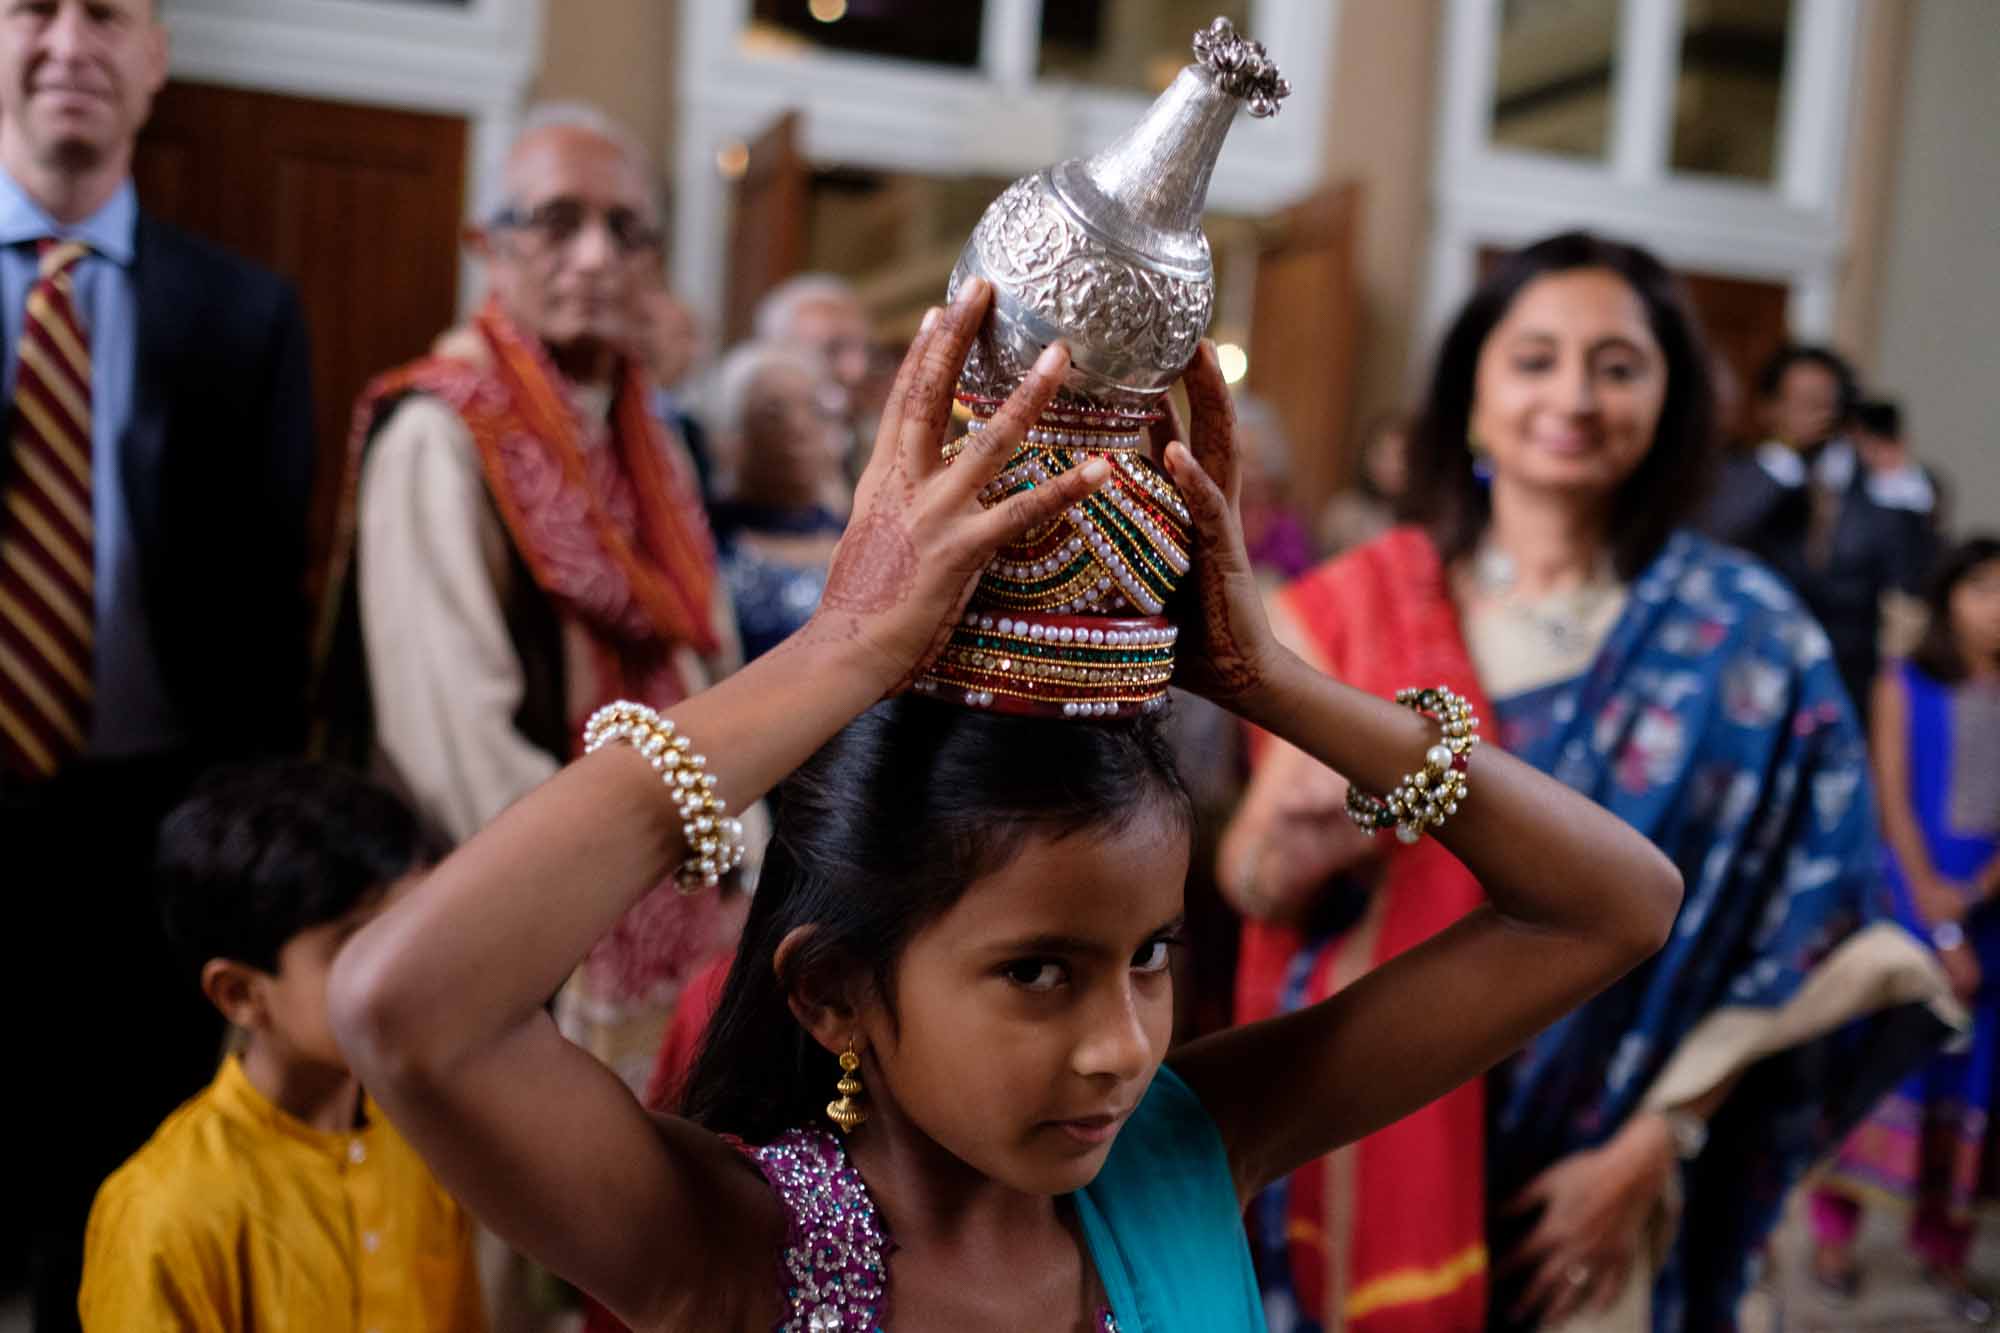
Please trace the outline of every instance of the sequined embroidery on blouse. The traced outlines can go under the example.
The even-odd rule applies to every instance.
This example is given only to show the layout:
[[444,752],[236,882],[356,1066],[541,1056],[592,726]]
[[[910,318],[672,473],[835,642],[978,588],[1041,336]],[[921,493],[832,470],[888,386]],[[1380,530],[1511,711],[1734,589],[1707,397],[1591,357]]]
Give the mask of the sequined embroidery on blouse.
[[[880,1222],[866,1186],[831,1132],[817,1129],[793,1129],[763,1148],[747,1150],[791,1216],[784,1256],[786,1314],[775,1333],[883,1333],[888,1258],[895,1245]],[[1110,1309],[1100,1314],[1100,1333],[1120,1333]]]
[[751,1155],[791,1216],[784,1256],[787,1316],[777,1327],[777,1333],[880,1333],[885,1298],[886,1262],[894,1244],[881,1227],[869,1192],[830,1132],[814,1129],[793,1129]]

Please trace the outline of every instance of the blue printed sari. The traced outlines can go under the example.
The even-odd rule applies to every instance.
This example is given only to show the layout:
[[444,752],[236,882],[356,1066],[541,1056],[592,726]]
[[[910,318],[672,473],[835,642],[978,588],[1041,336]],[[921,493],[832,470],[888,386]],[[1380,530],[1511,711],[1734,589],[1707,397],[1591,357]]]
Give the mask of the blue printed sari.
[[[1681,1221],[1661,1253],[1650,1305],[1655,1333],[1732,1329],[1751,1263],[1792,1185],[1872,1104],[1942,1042],[1949,1028],[1933,1007],[1941,981],[1882,886],[1865,746],[1823,632],[1769,569],[1691,534],[1678,534],[1633,586],[1626,610],[1583,676],[1496,703],[1504,748],[1606,806],[1668,853],[1686,877],[1686,900],[1668,943],[1649,964],[1546,1031],[1488,1082],[1487,1199],[1504,1202],[1558,1160],[1603,1143],[1638,1110],[1684,1103],[1737,1076],[1702,1155],[1683,1171]],[[1497,1289],[1489,1327],[1510,1330],[1511,1291]],[[1492,1219],[1496,1256],[1519,1238],[1521,1223]]]

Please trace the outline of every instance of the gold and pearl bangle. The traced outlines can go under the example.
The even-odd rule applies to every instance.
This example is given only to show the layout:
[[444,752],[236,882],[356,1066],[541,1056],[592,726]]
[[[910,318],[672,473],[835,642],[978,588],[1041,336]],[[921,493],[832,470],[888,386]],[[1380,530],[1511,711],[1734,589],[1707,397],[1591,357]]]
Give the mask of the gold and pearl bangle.
[[687,737],[677,734],[674,722],[650,707],[630,701],[618,701],[600,708],[587,722],[583,735],[585,753],[592,753],[612,742],[629,742],[665,781],[682,819],[689,857],[672,873],[677,889],[685,895],[716,887],[721,877],[740,866],[744,855],[743,832],[739,821],[729,817],[704,756],[693,751]]
[[1345,805],[1350,818],[1368,834],[1394,826],[1398,840],[1411,845],[1453,816],[1470,792],[1467,776],[1470,752],[1479,742],[1479,720],[1466,700],[1443,685],[1430,689],[1402,689],[1395,694],[1396,702],[1439,721],[1442,734],[1439,743],[1426,750],[1423,767],[1405,776],[1387,799],[1349,787]]

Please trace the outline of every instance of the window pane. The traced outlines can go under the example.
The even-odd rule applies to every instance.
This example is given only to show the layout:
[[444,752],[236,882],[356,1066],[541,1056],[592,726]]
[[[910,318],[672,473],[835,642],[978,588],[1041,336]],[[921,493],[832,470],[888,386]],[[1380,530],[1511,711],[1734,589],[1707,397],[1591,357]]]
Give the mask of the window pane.
[[813,48],[964,67],[978,66],[984,0],[790,0],[755,0],[751,25],[745,35],[746,43],[764,47]]
[[1040,69],[1043,78],[1064,79],[1092,85],[1156,94],[1170,84],[1181,68],[1192,62],[1191,39],[1218,16],[1229,17],[1239,32],[1254,38],[1258,35],[1250,23],[1250,0],[1043,0],[1041,26]]
[[1595,159],[1604,159],[1608,148],[1618,31],[1619,0],[1502,0],[1492,127],[1493,144],[1505,148]]
[[1773,179],[1792,0],[1685,0],[1671,162],[1675,172],[1716,174],[1765,181]]

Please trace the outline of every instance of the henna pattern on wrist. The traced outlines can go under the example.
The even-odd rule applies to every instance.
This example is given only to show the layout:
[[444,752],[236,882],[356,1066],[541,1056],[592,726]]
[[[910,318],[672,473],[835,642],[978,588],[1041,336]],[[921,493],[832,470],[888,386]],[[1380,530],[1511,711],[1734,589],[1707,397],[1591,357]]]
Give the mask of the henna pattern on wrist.
[[907,529],[887,516],[871,513],[862,516],[840,541],[833,558],[822,603],[827,608],[864,615],[881,614],[908,599],[918,573],[918,555]]
[[[1200,539],[1194,563],[1194,613],[1200,624],[1184,626],[1184,632],[1199,631],[1197,653],[1187,660],[1189,684],[1199,683],[1199,691],[1219,699],[1235,698],[1260,685],[1262,677],[1252,658],[1239,641],[1232,614],[1231,572],[1220,556],[1228,550],[1229,530],[1226,499],[1198,459],[1195,467],[1202,474],[1181,488],[1195,520]],[[1246,594],[1254,599],[1254,589]]]
[[1201,587],[1200,610],[1203,621],[1203,643],[1208,667],[1216,693],[1228,697],[1238,696],[1256,687],[1262,678],[1249,655],[1239,643],[1229,611],[1230,604],[1226,574],[1216,569],[1213,561],[1206,561],[1198,572]]

